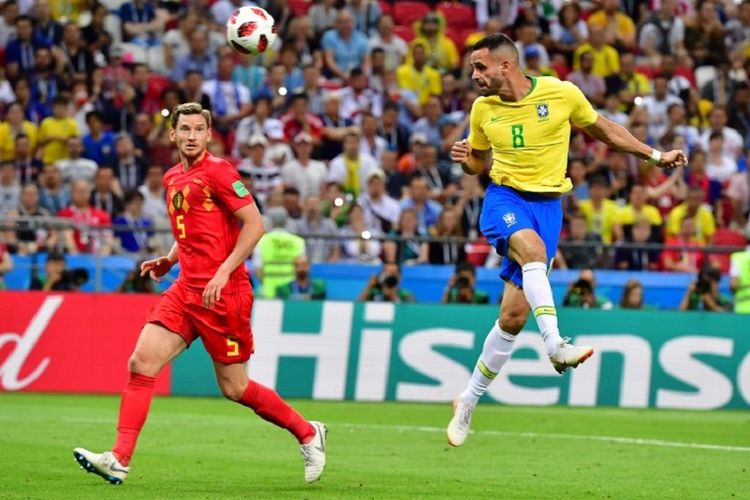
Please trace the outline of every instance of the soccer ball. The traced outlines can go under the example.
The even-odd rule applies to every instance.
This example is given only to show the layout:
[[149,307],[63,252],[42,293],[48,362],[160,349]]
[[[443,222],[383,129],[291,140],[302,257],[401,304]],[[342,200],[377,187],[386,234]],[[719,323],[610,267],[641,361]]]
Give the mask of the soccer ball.
[[252,6],[243,6],[234,12],[228,21],[226,27],[226,37],[230,46],[239,53],[256,55],[265,52],[275,41],[277,36],[273,17],[264,9]]

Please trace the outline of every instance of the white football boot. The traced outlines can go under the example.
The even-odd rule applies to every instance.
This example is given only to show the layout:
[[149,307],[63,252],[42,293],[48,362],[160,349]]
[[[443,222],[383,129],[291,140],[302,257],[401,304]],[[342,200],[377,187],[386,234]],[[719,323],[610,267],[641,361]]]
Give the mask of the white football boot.
[[475,405],[466,404],[460,397],[454,400],[453,405],[454,414],[447,428],[447,435],[448,443],[455,447],[461,446],[466,440],[469,433],[471,420]]
[[325,467],[326,459],[326,442],[327,428],[323,423],[315,421],[310,421],[310,424],[315,428],[316,433],[312,441],[306,444],[300,446],[301,453],[303,457],[305,470],[305,482],[310,483],[319,480]]
[[564,337],[561,342],[557,353],[549,357],[550,361],[557,372],[561,374],[565,372],[568,367],[575,368],[589,358],[594,352],[593,348],[589,346],[575,346],[569,343],[570,337]]
[[111,484],[122,484],[130,471],[130,467],[124,467],[110,451],[106,451],[101,454],[94,453],[83,448],[74,448],[74,458],[87,473],[95,473]]

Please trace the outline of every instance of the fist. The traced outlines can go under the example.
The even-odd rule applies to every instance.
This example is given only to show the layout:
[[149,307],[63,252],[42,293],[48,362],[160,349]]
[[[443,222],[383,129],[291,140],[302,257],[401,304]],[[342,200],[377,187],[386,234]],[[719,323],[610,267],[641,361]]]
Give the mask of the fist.
[[455,142],[451,149],[451,157],[452,161],[459,163],[464,164],[468,163],[470,157],[471,151],[471,147],[468,142],[465,138],[463,141]]

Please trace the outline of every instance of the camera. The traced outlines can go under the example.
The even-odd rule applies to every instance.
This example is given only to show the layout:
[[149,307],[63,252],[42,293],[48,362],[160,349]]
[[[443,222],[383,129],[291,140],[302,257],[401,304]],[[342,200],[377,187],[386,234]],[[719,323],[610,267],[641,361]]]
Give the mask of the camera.
[[77,290],[89,280],[89,274],[87,270],[82,268],[78,268],[74,269],[63,271],[60,279],[52,288],[57,291],[72,291]]
[[390,275],[386,275],[381,281],[383,287],[388,288],[395,288],[398,284],[399,281],[397,277]]
[[470,280],[466,277],[464,276],[460,276],[456,279],[455,283],[455,287],[458,289],[470,288],[471,286]]

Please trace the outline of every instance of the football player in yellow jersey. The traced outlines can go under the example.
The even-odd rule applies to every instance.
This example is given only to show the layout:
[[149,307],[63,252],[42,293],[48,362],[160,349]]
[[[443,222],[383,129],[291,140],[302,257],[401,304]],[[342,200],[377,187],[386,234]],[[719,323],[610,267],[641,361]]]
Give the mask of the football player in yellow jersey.
[[470,58],[473,70],[472,79],[482,95],[471,106],[469,139],[455,143],[452,149],[452,160],[461,164],[467,174],[477,174],[489,167],[492,181],[487,190],[480,220],[480,230],[504,258],[501,265],[500,277],[508,283],[504,290],[499,319],[489,333],[468,386],[454,401],[454,415],[447,429],[448,442],[459,447],[467,439],[472,413],[479,399],[510,356],[515,338],[526,323],[529,312],[533,311],[553,367],[561,374],[569,367],[575,367],[593,354],[592,347],[572,345],[560,337],[552,292],[547,274],[556,250],[562,223],[561,194],[571,189],[571,181],[566,176],[571,123],[614,149],[635,155],[661,167],[675,167],[687,164],[686,155],[680,149],[662,153],[639,141],[621,126],[597,114],[577,87],[552,77],[526,77],[519,68],[519,55],[513,40],[502,34],[490,34],[474,45]]

